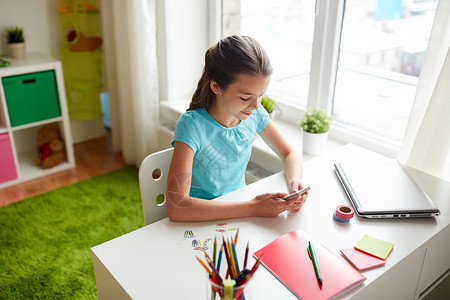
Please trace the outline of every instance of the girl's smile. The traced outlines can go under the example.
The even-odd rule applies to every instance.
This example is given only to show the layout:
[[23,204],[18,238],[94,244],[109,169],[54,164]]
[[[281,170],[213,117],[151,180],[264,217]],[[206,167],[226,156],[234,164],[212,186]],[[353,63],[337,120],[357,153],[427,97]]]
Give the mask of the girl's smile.
[[211,81],[210,86],[216,96],[216,100],[208,110],[209,114],[218,122],[225,127],[235,127],[241,120],[245,120],[252,114],[254,110],[258,109],[259,103],[269,84],[270,80],[270,76],[239,74],[235,82],[231,84],[225,89],[220,88],[215,81]]
[[252,110],[249,112],[242,111],[243,114],[249,116],[252,114],[253,110]]

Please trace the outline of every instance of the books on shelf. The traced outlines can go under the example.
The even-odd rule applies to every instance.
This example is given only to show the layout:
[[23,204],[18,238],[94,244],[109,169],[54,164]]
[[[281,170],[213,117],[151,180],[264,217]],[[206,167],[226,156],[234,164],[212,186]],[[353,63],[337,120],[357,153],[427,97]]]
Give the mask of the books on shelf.
[[[261,260],[261,264],[291,291],[296,296],[300,299],[327,299],[332,298],[345,292],[363,282],[366,278],[357,270],[344,260],[332,252],[316,240],[311,237],[303,230],[298,230],[287,233],[268,244],[253,254],[255,258],[262,256]],[[319,284],[312,260],[309,255],[307,249],[309,241],[313,244],[322,279],[322,285]]]

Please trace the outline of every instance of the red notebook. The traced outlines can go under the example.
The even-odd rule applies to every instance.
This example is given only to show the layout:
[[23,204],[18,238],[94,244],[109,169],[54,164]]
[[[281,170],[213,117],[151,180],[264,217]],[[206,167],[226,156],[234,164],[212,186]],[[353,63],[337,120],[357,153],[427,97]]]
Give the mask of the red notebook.
[[[292,292],[300,299],[328,299],[336,296],[346,291],[363,282],[366,278],[348,263],[333,253],[302,230],[298,230],[287,233],[273,241],[253,254],[255,258],[262,255],[261,264],[268,270]],[[308,254],[307,249],[308,242],[312,243],[314,248],[323,282],[322,286],[319,285],[314,268],[313,263]]]

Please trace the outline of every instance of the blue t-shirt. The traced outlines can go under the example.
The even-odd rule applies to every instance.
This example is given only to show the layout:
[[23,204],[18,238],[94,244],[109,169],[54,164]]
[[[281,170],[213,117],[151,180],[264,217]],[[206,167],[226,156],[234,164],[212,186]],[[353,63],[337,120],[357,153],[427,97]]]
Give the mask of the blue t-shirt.
[[237,126],[230,128],[224,127],[212,118],[206,110],[202,108],[185,112],[179,119],[176,125],[175,133],[172,145],[173,147],[175,141],[180,141],[188,145],[194,151],[190,196],[205,199],[212,199],[245,186],[245,172],[251,153],[253,141],[256,133],[262,131],[267,125],[269,117],[264,107],[261,106],[251,114],[248,119],[241,121]]

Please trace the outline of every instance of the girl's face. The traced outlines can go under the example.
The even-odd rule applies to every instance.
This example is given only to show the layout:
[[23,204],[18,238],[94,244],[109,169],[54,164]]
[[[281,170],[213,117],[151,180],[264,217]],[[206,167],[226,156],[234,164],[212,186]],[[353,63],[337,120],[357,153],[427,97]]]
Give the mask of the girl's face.
[[215,103],[219,106],[220,110],[228,113],[239,120],[245,120],[251,115],[254,110],[258,109],[258,105],[270,82],[270,76],[239,74],[235,82],[231,84],[225,89],[220,88],[215,81],[211,81],[211,88],[216,95],[216,99]]

